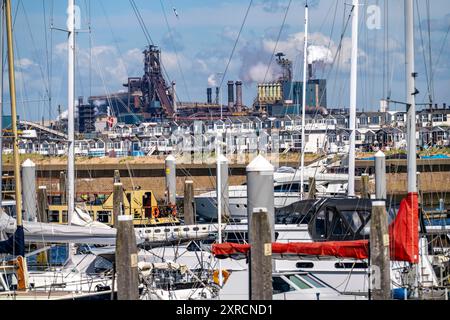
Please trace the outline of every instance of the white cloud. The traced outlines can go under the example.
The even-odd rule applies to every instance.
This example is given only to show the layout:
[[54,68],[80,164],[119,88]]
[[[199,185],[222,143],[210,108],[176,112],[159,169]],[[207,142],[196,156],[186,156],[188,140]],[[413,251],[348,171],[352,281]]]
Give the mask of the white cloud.
[[23,59],[16,60],[15,63],[16,68],[27,69],[28,69],[31,67],[37,66],[37,64],[33,61],[27,58],[21,58]]

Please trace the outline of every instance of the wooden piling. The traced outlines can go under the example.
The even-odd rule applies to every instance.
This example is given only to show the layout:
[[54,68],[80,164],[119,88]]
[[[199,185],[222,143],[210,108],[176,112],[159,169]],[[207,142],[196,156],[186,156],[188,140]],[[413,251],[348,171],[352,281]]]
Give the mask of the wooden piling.
[[64,171],[62,171],[60,172],[59,185],[59,189],[61,196],[61,204],[66,204],[66,191],[67,193],[66,186],[66,176]]
[[193,181],[189,180],[185,180],[184,193],[184,221],[186,225],[191,225],[196,224],[196,215],[194,197],[194,188]]
[[39,186],[38,190],[37,199],[38,222],[47,223],[48,221],[48,205],[47,190],[46,186]]
[[138,272],[138,262],[136,238],[133,225],[132,216],[128,215],[120,215],[117,220],[116,254],[115,259],[115,263],[117,274],[116,276],[117,280],[117,296],[118,300],[139,300],[139,291],[138,287],[139,283]]
[[118,216],[124,214],[123,209],[122,211],[123,205],[123,190],[122,183],[118,182],[120,183],[114,183],[113,196],[113,220],[112,222],[113,226],[117,228],[117,226]]
[[120,174],[119,170],[114,170],[114,176],[113,183],[118,183],[122,182],[120,180]]
[[314,177],[309,177],[309,181],[308,186],[309,186],[308,199],[315,199],[316,197],[316,181]]
[[272,289],[272,243],[271,228],[269,220],[268,213],[266,208],[255,208],[253,211],[251,223],[250,243],[251,247],[250,254],[250,271],[249,275],[250,279],[249,296],[249,300],[272,300],[273,296]]
[[370,271],[371,269],[370,280],[371,296],[373,300],[387,300],[391,299],[390,262],[389,239],[387,214],[384,200],[377,200],[372,202],[372,208],[370,232]]
[[369,175],[365,173],[361,175],[361,198],[370,199],[369,179]]

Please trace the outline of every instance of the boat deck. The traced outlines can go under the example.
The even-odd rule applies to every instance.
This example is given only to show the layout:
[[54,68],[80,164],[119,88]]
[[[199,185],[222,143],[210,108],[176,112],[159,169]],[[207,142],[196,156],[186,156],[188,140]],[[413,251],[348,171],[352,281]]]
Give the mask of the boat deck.
[[111,295],[111,291],[107,291],[86,293],[81,293],[62,291],[55,291],[49,292],[37,290],[31,290],[27,291],[16,291],[0,292],[0,300],[87,300],[91,299],[100,298],[100,296],[106,296]]

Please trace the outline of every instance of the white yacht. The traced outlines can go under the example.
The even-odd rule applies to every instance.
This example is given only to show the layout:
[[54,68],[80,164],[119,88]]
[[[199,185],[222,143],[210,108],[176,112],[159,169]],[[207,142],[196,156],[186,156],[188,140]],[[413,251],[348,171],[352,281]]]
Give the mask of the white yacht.
[[[315,178],[316,184],[316,196],[323,197],[345,195],[347,191],[348,174],[326,173],[326,159],[316,162],[304,168],[304,178],[305,176],[304,189],[307,193],[309,189],[308,180],[311,177]],[[301,170],[288,167],[280,167],[274,174],[274,204],[275,208],[281,208],[300,200],[300,192]],[[242,185],[229,187],[229,210],[231,219],[238,221],[243,219],[247,219],[247,187],[245,183]],[[198,215],[207,221],[213,220],[217,218],[217,198],[216,191],[211,191],[195,196],[196,210]]]

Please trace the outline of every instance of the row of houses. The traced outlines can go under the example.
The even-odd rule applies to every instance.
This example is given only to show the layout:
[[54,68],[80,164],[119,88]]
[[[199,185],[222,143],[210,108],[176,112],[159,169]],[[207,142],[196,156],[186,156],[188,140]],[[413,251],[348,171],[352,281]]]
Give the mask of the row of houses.
[[[248,133],[253,131],[268,130],[272,129],[279,130],[301,130],[302,121],[301,116],[295,115],[287,115],[283,117],[273,118],[261,118],[254,116],[242,117],[232,117],[221,120],[209,121],[199,121],[193,120],[190,122],[185,121],[179,122],[175,121],[156,123],[149,123],[131,124],[117,123],[110,131],[106,132],[109,136],[129,137],[134,136],[154,136],[169,135],[174,133],[187,134],[185,133],[193,134],[219,132],[225,132]],[[398,111],[391,111],[387,112],[357,112],[357,129],[366,129],[377,130],[387,126],[401,129],[406,127],[406,112]],[[306,115],[305,121],[306,128],[322,130],[333,130],[339,128],[348,128],[349,118],[347,113],[331,113],[327,115]],[[417,124],[418,128],[426,128],[431,129],[435,127],[443,127],[450,126],[450,109],[435,109],[430,111],[429,109],[417,112]]]
[[[75,145],[75,152],[76,156],[99,157],[109,156],[113,157],[136,156],[144,156],[153,154],[210,152],[214,152],[218,133],[212,132],[192,134],[188,132],[176,132],[170,135],[151,136],[109,137],[105,135],[97,138],[76,140]],[[227,151],[233,153],[248,152],[256,150],[271,152],[278,152],[299,151],[302,147],[301,130],[265,130],[257,131],[251,130],[245,133],[224,132],[219,135],[227,147]],[[385,127],[377,130],[360,128],[355,131],[356,148],[369,148],[373,146],[394,148],[398,149],[406,146],[406,134],[404,129],[393,127]],[[328,152],[333,151],[337,148],[343,148],[349,143],[350,131],[344,128],[339,128],[323,130],[319,128],[306,130],[305,139],[305,152],[309,153]],[[59,156],[67,154],[67,142],[60,140],[50,140],[20,139],[19,144],[19,152],[23,154],[32,153],[48,156]],[[450,127],[435,127],[433,128],[420,128],[417,133],[417,144],[422,147],[427,146],[448,146],[450,142]],[[5,140],[4,153],[12,153],[12,144]]]

